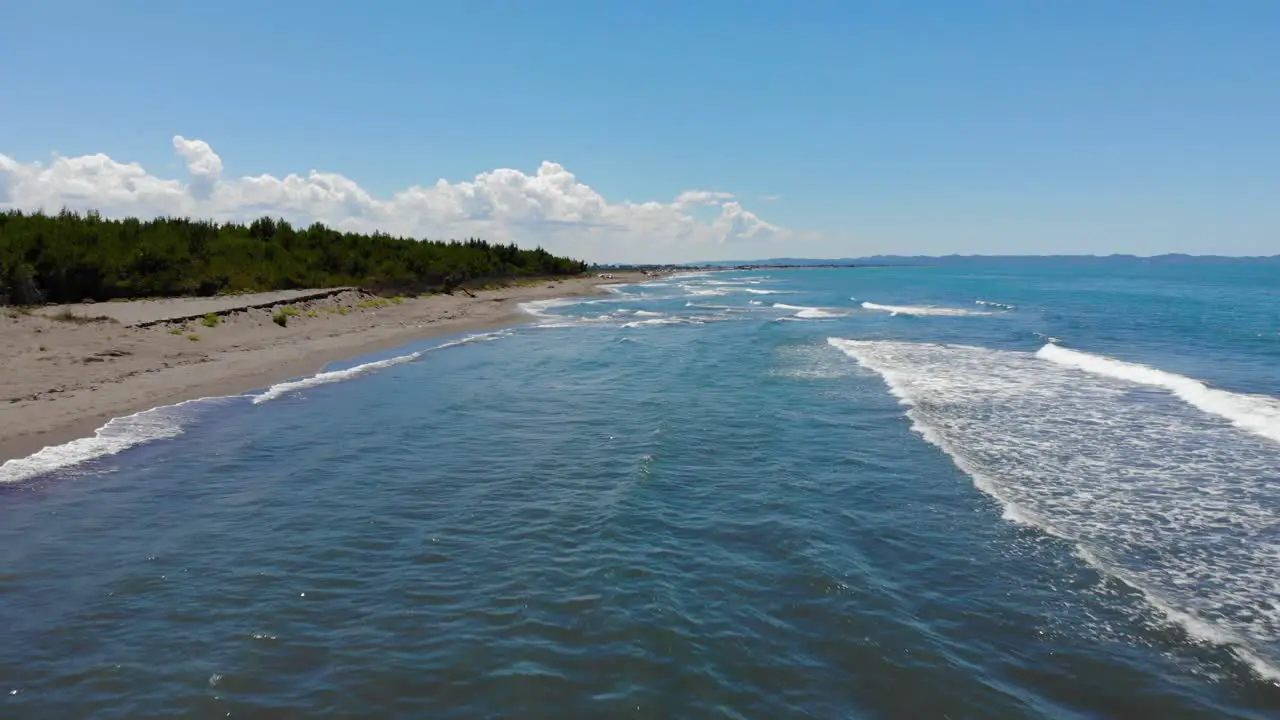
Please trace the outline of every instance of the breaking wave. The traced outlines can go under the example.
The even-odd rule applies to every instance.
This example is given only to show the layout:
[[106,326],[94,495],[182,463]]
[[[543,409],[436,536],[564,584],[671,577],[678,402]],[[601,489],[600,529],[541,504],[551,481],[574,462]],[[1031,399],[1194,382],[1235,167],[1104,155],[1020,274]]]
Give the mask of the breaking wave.
[[865,301],[861,303],[861,307],[868,310],[886,312],[896,315],[927,316],[970,316],[993,315],[996,313],[987,311],[931,306],[897,305],[886,305]]
[[[1241,430],[1237,417],[1230,424],[1187,408],[1177,397],[1207,391],[1201,383],[1140,366],[1117,367],[1094,356],[1002,351],[963,346],[829,338],[828,343],[879,375],[908,409],[913,429],[947,453],[978,487],[1001,502],[1009,519],[1030,524],[1075,543],[1085,561],[1139,589],[1162,615],[1197,640],[1225,646],[1263,678],[1280,681],[1280,581],[1275,569],[1280,547],[1273,525],[1280,510],[1280,446]],[[1134,382],[1173,390],[1168,394],[1134,394]]]
[[498,331],[467,336],[460,339],[422,350],[382,360],[366,363],[345,369],[323,372],[304,378],[274,385],[252,399],[253,404],[261,404],[300,390],[351,379],[368,373],[415,360],[430,352],[472,343],[492,341],[509,335],[509,331]]
[[1280,443],[1280,399],[1268,396],[1235,393],[1210,387],[1202,381],[1139,364],[1126,362],[1063,347],[1049,343],[1036,352],[1039,357],[1054,363],[1090,373],[1148,386],[1163,388],[1200,410],[1227,419],[1238,427]]
[[27,457],[9,460],[0,466],[0,483],[20,482],[45,474],[79,465],[89,461],[117,454],[127,449],[158,440],[176,437],[182,434],[185,426],[194,418],[194,411],[201,406],[210,406],[239,397],[238,396],[195,399],[172,405],[158,407],[110,420],[97,430],[92,437],[80,438],[63,444],[46,447]]
[[822,308],[805,306],[797,306],[779,303],[775,303],[772,307],[784,310],[795,311],[792,317],[803,319],[831,319],[845,317],[846,314]]

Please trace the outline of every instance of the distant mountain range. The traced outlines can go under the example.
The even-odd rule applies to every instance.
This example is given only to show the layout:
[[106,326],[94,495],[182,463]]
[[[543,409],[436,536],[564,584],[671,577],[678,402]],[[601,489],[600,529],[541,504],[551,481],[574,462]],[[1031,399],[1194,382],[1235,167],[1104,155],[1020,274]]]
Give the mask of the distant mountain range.
[[1132,265],[1227,264],[1280,264],[1280,255],[1266,256],[1228,256],[1173,254],[1146,256],[1116,254],[1103,256],[1091,255],[1031,255],[1027,256],[987,255],[910,256],[882,255],[854,258],[826,259],[800,258],[778,258],[687,263],[692,266],[731,267],[742,266],[792,266],[796,267],[839,266],[1001,266],[1042,265],[1046,264],[1088,266],[1125,264]]

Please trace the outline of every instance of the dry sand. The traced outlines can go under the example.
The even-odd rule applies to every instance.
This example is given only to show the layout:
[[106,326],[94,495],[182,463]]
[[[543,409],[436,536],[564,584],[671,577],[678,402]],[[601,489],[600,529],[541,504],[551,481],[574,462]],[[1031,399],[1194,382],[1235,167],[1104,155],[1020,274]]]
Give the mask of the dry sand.
[[[328,363],[385,350],[428,337],[487,329],[518,323],[529,318],[517,305],[529,300],[602,294],[604,284],[632,281],[640,276],[615,275],[611,278],[585,277],[475,292],[414,298],[383,304],[374,296],[352,289],[297,291],[272,297],[265,294],[213,299],[167,299],[43,308],[27,313],[0,311],[0,461],[29,455],[45,447],[88,436],[112,418],[195,398],[237,394],[317,372]],[[212,312],[224,312],[212,328],[198,320],[173,320]],[[274,312],[286,306],[296,310],[283,328],[273,320]],[[84,316],[107,316],[115,319],[85,322]],[[57,317],[69,309],[76,319]]]

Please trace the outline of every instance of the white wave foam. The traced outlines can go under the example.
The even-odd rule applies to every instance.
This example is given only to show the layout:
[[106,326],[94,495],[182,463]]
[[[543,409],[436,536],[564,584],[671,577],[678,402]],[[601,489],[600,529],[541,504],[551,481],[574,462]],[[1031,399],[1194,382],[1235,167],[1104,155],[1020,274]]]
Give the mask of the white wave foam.
[[687,324],[703,324],[705,320],[696,318],[678,317],[658,317],[644,320],[628,322],[621,325],[622,328],[634,328],[650,326],[657,326]]
[[761,295],[793,294],[794,294],[794,291],[761,289],[755,288],[741,288],[741,291],[752,294]]
[[913,429],[949,455],[980,489],[1000,501],[1009,520],[1030,524],[1076,544],[1084,561],[1140,590],[1157,610],[1197,640],[1225,645],[1258,675],[1273,681],[1280,677],[1280,579],[1274,523],[1280,508],[1280,447],[1188,408],[1173,396],[1155,393],[1135,396],[1126,384],[1069,364],[1047,363],[1040,353],[1009,352],[962,346],[830,338],[827,342],[880,376],[908,410]]
[[546,318],[559,319],[559,316],[549,312],[552,308],[567,306],[580,302],[563,298],[548,299],[528,301],[519,304],[518,307],[524,312],[535,317],[542,318]]
[[927,316],[972,316],[993,315],[994,313],[987,311],[970,310],[966,309],[930,306],[898,305],[886,305],[865,301],[861,303],[861,307],[868,310],[886,312],[896,315]]
[[843,317],[843,314],[815,308],[816,309],[807,309],[796,313],[795,317],[803,319],[829,319]]
[[663,314],[657,312],[642,310],[636,310],[634,313],[635,316],[644,317],[662,317]]
[[999,302],[989,301],[979,299],[974,301],[976,305],[1000,308],[1004,310],[1011,310],[1016,309],[1016,306]]
[[9,460],[0,466],[0,483],[19,482],[96,459],[117,454],[127,449],[157,440],[172,438],[182,434],[184,425],[191,419],[189,411],[195,404],[207,404],[228,398],[201,398],[172,405],[153,408],[127,416],[111,419],[94,433],[94,437],[80,438],[63,444],[46,447],[27,457]]
[[792,317],[803,319],[829,319],[845,317],[845,314],[821,308],[804,306],[797,306],[780,303],[773,303],[772,308],[795,311]]
[[308,377],[276,384],[252,398],[253,404],[261,404],[300,390],[350,379],[378,370],[416,360],[429,352],[472,343],[495,340],[508,335],[510,331],[498,331],[468,336],[433,347],[403,355],[362,364],[346,369],[324,372]]
[[1044,346],[1036,353],[1039,357],[1060,365],[1130,382],[1169,390],[1184,401],[1205,412],[1224,418],[1239,427],[1280,443],[1280,399],[1262,395],[1240,394],[1213,388],[1198,380],[1139,364],[1126,362],[1063,347],[1052,343]]
[[689,295],[698,296],[722,296],[728,294],[728,290],[724,288],[701,288],[690,286],[681,286]]

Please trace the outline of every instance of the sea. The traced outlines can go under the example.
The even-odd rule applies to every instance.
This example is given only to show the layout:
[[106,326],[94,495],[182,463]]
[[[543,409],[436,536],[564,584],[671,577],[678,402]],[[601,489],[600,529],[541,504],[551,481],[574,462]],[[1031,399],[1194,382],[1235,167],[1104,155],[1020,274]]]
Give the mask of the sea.
[[1280,268],[1249,264],[1043,263],[1008,266],[873,267],[689,273],[609,288],[608,295],[526,303],[527,323],[503,330],[429,340],[239,396],[199,400],[111,421],[95,435],[0,466],[0,717],[7,718],[1255,718],[1280,718]]

